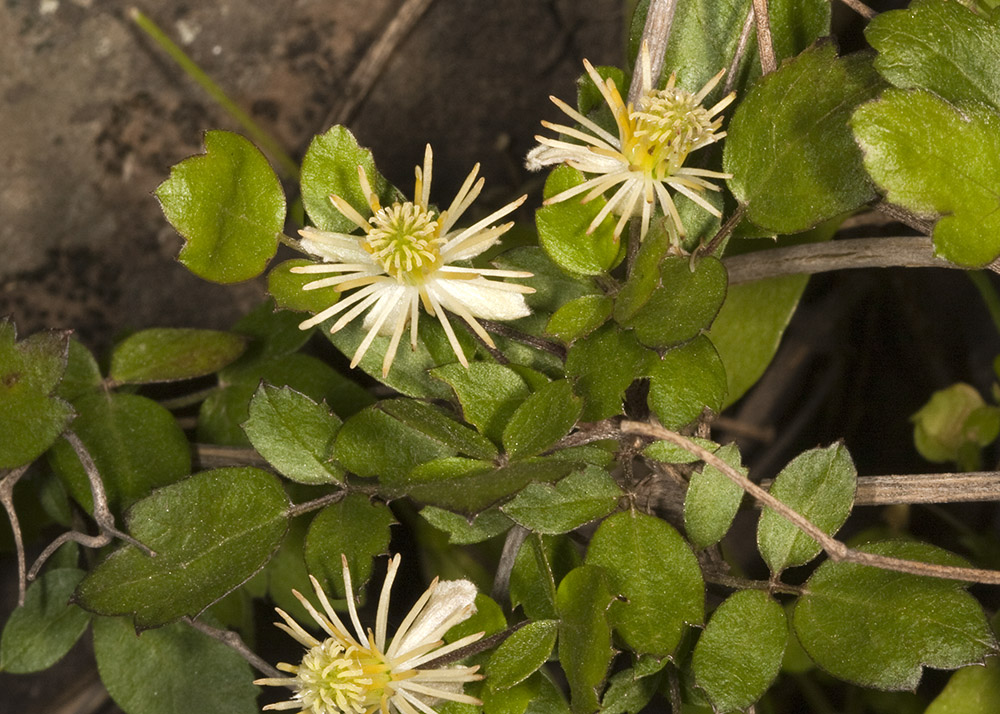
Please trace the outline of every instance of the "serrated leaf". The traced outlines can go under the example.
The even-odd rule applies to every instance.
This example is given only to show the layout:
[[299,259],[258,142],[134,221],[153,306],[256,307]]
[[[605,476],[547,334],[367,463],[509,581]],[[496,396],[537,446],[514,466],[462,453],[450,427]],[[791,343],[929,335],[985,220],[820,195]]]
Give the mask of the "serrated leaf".
[[77,585],[85,575],[84,571],[73,568],[61,568],[45,572],[28,587],[23,605],[14,610],[4,626],[0,647],[0,671],[16,674],[35,672],[49,668],[58,661],[70,650],[86,629],[90,621],[90,614],[70,603],[70,598]]
[[[825,532],[832,535],[843,525],[853,506],[857,475],[852,459],[844,446],[838,443],[826,448],[818,448],[804,452],[790,462],[778,475],[771,487],[770,493]],[[757,544],[765,561],[775,575],[788,567],[806,563],[820,553],[820,545],[775,511],[765,507],[758,523]]]
[[567,532],[606,515],[616,508],[623,493],[615,481],[604,469],[590,466],[572,473],[554,485],[535,483],[530,484],[513,499],[502,507],[502,511],[521,525],[535,532],[552,535]]
[[390,538],[390,527],[396,520],[386,505],[369,501],[368,497],[359,493],[353,493],[323,509],[312,521],[305,542],[305,557],[309,572],[325,583],[325,590],[340,599],[350,596],[345,592],[342,571],[342,555],[346,556],[355,589],[360,589],[371,575],[373,558],[387,552]]
[[224,131],[208,131],[204,137],[206,154],[191,157],[173,166],[169,178],[158,186],[155,193],[169,222],[187,240],[177,259],[199,277],[219,283],[239,282],[259,275],[276,252],[279,234],[284,226],[286,203],[280,182],[264,156],[252,143],[240,135]]
[[94,624],[94,650],[102,682],[115,702],[129,714],[190,714],[193,701],[200,709],[218,714],[252,714],[257,711],[256,698],[259,688],[252,684],[253,673],[244,659],[231,648],[183,623],[179,623],[137,634],[129,622],[122,618],[96,618]]
[[465,516],[432,506],[426,506],[420,510],[421,516],[436,528],[448,533],[448,542],[452,544],[463,545],[478,543],[497,536],[508,531],[514,522],[498,509],[487,510],[470,519]]
[[886,200],[924,216],[942,216],[934,226],[933,239],[937,255],[961,266],[983,266],[1000,255],[1000,213],[997,208],[1000,191],[1000,115],[984,107],[970,105],[960,109],[925,91],[887,90],[879,100],[860,107],[851,119],[851,126],[864,154],[864,165],[875,181],[886,193]]
[[692,341],[667,351],[651,371],[648,399],[649,406],[663,425],[669,429],[678,429],[692,422],[700,416],[706,407],[714,412],[720,411],[726,392],[726,372],[718,353],[708,337],[700,335]]
[[[923,666],[949,670],[981,661],[984,656],[996,650],[996,642],[980,605],[958,582],[894,572],[852,563],[827,561],[819,567],[805,585],[806,592],[797,602],[793,617],[795,631],[805,650],[814,661],[835,677],[865,686],[888,690],[912,690],[919,684]],[[939,564],[962,565],[961,559],[932,546],[912,542],[888,541],[861,547],[862,552]]]
[[833,44],[820,42],[762,79],[740,103],[729,125],[724,154],[724,171],[734,174],[728,185],[739,201],[747,205],[747,217],[758,226],[781,233],[799,232],[838,214],[853,210],[876,197],[861,164],[861,157],[846,123],[856,106],[874,97],[884,85],[865,54],[837,58]]
[[686,624],[700,624],[704,617],[704,586],[697,560],[686,542],[674,528],[660,519],[633,511],[615,514],[606,519],[594,534],[587,551],[586,564],[600,566],[607,574],[609,587],[625,599],[613,603],[610,610],[611,622],[624,641],[637,652],[664,656],[672,654],[680,642]]
[[493,443],[466,425],[459,422],[440,409],[427,403],[411,399],[396,399],[379,402],[378,408],[404,423],[462,454],[478,459],[489,460],[497,458],[499,453]]
[[706,693],[717,711],[727,712],[744,709],[758,700],[773,682],[779,672],[788,635],[788,628],[783,607],[762,591],[743,590],[735,593],[720,604],[711,617],[694,650],[693,667],[696,682]]
[[530,393],[529,387],[518,373],[508,367],[486,363],[471,363],[468,370],[457,364],[449,365],[432,370],[432,375],[448,384],[455,392],[461,405],[464,419],[477,427],[482,434],[496,443],[501,442],[503,432],[511,416]]
[[51,396],[66,368],[69,345],[69,333],[47,332],[38,333],[20,342],[16,342],[16,327],[7,317],[0,320],[0,435],[0,469],[18,467],[33,461],[51,446],[72,418],[73,410],[69,404],[56,396]]
[[157,554],[151,558],[129,544],[120,548],[102,561],[80,585],[75,596],[83,607],[97,613],[111,615],[132,614],[137,628],[157,627],[186,615],[193,617],[250,578],[273,554],[285,533],[288,499],[276,477],[257,468],[222,468],[199,473],[186,480],[161,489],[134,505],[125,517],[130,534]]
[[332,287],[304,291],[305,285],[316,280],[315,274],[300,274],[291,272],[291,268],[312,265],[316,262],[308,259],[292,259],[281,262],[269,271],[267,279],[267,291],[274,299],[278,307],[282,309],[304,312],[318,313],[334,304],[340,299],[341,293]]
[[368,478],[378,476],[384,483],[401,484],[416,466],[437,459],[455,455],[455,449],[400,421],[380,409],[374,407],[363,410],[346,421],[337,435],[334,453],[338,462],[357,475]]
[[613,654],[607,610],[614,598],[606,583],[603,569],[590,565],[583,565],[569,572],[560,583],[556,595],[556,605],[560,620],[558,632],[560,660],[568,681],[571,694],[571,710],[576,714],[590,713],[598,709],[598,690],[606,676]]
[[929,90],[948,102],[980,102],[1000,111],[1000,28],[996,17],[990,18],[958,3],[941,0],[917,0],[904,10],[895,10],[877,15],[865,29],[866,40],[879,52],[874,67],[895,86],[906,89],[917,88]]
[[301,174],[301,189],[303,204],[310,219],[317,228],[327,231],[350,233],[358,229],[355,223],[339,212],[329,198],[332,193],[344,199],[363,215],[368,215],[371,210],[361,189],[358,172],[359,165],[364,169],[369,184],[383,205],[390,205],[401,196],[376,170],[371,151],[360,147],[354,136],[346,127],[335,125],[325,133],[313,139],[303,159]]
[[526,679],[546,662],[556,642],[559,622],[555,620],[542,620],[528,623],[513,633],[493,652],[486,667],[489,677],[490,687],[496,690],[508,689]]
[[[553,261],[564,270],[575,275],[599,275],[605,273],[615,262],[621,248],[621,242],[613,236],[617,216],[608,215],[592,232],[588,232],[591,223],[605,205],[607,200],[598,195],[592,200],[583,203],[580,197],[574,197],[541,207],[536,212],[536,223],[539,243]],[[548,198],[583,183],[586,179],[581,172],[569,166],[559,166],[548,175],[543,194]]]
[[1000,657],[987,657],[985,667],[974,665],[963,668],[954,673],[943,690],[929,705],[924,714],[994,714],[1000,710]]
[[[684,502],[684,523],[686,532],[692,544],[697,548],[705,548],[718,542],[728,531],[738,510],[743,497],[743,490],[713,466],[706,464],[700,471],[696,471],[691,475]],[[742,466],[738,448],[732,443],[719,448],[714,454],[746,476],[748,470]]]
[[509,458],[515,460],[537,455],[555,444],[575,426],[582,410],[582,400],[574,395],[569,380],[558,380],[546,384],[535,391],[522,402],[510,417],[503,430],[502,441]]
[[[187,439],[170,412],[153,400],[138,395],[100,391],[80,397],[75,403],[78,414],[72,428],[92,457],[103,482],[109,504],[127,506],[148,495],[155,488],[174,483],[191,472],[191,451]],[[93,499],[87,474],[74,449],[66,440],[59,440],[49,453],[49,462],[76,501],[90,513],[93,508]]]
[[324,406],[287,387],[279,388],[262,382],[250,403],[248,421],[242,426],[254,448],[283,475],[299,483],[312,484],[339,483],[343,477],[343,471],[332,463],[333,442],[342,422]]
[[612,298],[604,295],[585,295],[568,302],[561,306],[551,317],[545,327],[545,332],[558,338],[568,344],[589,334],[601,326],[610,318],[614,303]]
[[242,335],[212,330],[172,328],[155,328],[135,333],[116,345],[111,358],[110,378],[120,384],[142,384],[177,381],[207,375],[217,371],[236,360],[245,351],[247,339]]
[[589,336],[575,343],[567,353],[566,372],[575,378],[575,390],[584,400],[584,406],[580,418],[585,421],[597,421],[620,414],[625,391],[637,378],[647,375],[657,357],[656,353],[640,345],[631,331],[622,331],[612,324],[603,327]]

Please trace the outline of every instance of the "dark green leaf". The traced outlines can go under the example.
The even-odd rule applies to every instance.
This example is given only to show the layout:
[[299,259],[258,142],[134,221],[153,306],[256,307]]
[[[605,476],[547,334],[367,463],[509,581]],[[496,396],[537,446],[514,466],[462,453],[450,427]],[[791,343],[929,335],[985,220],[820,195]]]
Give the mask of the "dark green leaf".
[[649,702],[659,686],[661,678],[657,672],[652,676],[638,676],[634,669],[630,668],[617,673],[610,678],[608,687],[603,697],[601,710],[602,714],[639,714]]
[[472,363],[467,370],[457,363],[433,370],[432,375],[445,382],[454,389],[462,408],[464,419],[477,427],[482,434],[496,443],[500,443],[505,427],[520,404],[529,396],[530,390],[524,379],[513,370],[501,365],[485,363]]
[[492,598],[480,592],[476,594],[474,603],[476,610],[469,618],[451,627],[442,638],[447,644],[467,636],[481,632],[488,636],[501,632],[507,628],[507,623],[503,610]]
[[[609,214],[595,230],[588,233],[590,224],[606,204],[604,197],[598,196],[584,203],[580,197],[573,197],[539,208],[536,213],[536,222],[540,245],[554,262],[570,274],[589,275],[599,275],[605,273],[615,262],[621,247],[620,241],[612,234],[618,217]],[[560,166],[551,172],[545,184],[544,195],[548,198],[583,183],[585,179],[581,172],[569,166]]]
[[[152,400],[138,395],[100,391],[79,398],[74,402],[79,414],[73,425],[73,430],[87,448],[101,476],[109,503],[127,506],[148,495],[155,488],[173,483],[191,472],[190,444],[170,412]],[[50,452],[50,463],[76,501],[89,512],[94,508],[88,476],[75,451],[67,441],[61,439]]]
[[267,299],[238,321],[233,327],[233,331],[252,338],[247,350],[234,367],[242,367],[289,354],[301,348],[313,334],[313,330],[302,330],[298,327],[303,317],[284,310],[278,310],[272,299]]
[[380,477],[383,482],[395,484],[403,481],[416,466],[440,458],[455,455],[455,449],[402,422],[385,412],[373,407],[362,411],[347,420],[338,433],[334,452],[337,460],[349,470],[362,477]]
[[86,629],[91,615],[69,602],[75,588],[85,575],[84,571],[71,568],[61,568],[47,571],[28,587],[24,604],[13,611],[4,626],[0,649],[0,671],[16,674],[41,671],[55,664],[70,650]]
[[927,89],[950,103],[979,102],[1000,110],[1000,28],[996,18],[988,18],[959,3],[937,0],[916,0],[906,9],[882,13],[873,18],[864,31],[867,39],[879,53],[874,66],[891,84],[904,89]]
[[246,347],[247,339],[241,335],[211,330],[168,328],[156,328],[134,333],[116,346],[112,355],[110,373],[111,379],[120,384],[141,384],[176,381],[208,375],[221,369],[238,358]]
[[[818,448],[802,453],[784,468],[771,486],[770,493],[831,536],[842,526],[853,506],[857,477],[856,470],[847,449],[840,443],[826,448]],[[819,554],[821,548],[818,543],[776,512],[765,507],[758,523],[758,546],[764,559],[775,575],[788,567],[804,564]]]
[[498,452],[493,443],[464,424],[460,423],[440,409],[427,403],[411,399],[395,399],[380,402],[378,408],[411,427],[423,433],[457,452],[477,459],[490,460],[497,458]]
[[151,558],[129,544],[115,551],[87,576],[76,592],[83,607],[101,614],[132,614],[137,628],[155,627],[187,615],[194,617],[255,574],[276,550],[286,530],[287,497],[276,477],[256,468],[224,468],[197,474],[186,480],[162,489],[134,505],[126,516],[130,534],[157,554]]
[[856,208],[876,197],[861,166],[861,155],[846,124],[855,107],[876,95],[883,85],[866,55],[853,55],[838,59],[833,44],[821,43],[799,55],[759,82],[734,112],[725,146],[724,170],[735,175],[728,184],[740,202],[747,204],[747,217],[761,227],[783,233],[805,230],[830,217]]
[[987,657],[985,667],[975,665],[963,668],[952,675],[944,689],[931,703],[924,714],[994,714],[1000,710],[1000,657]]
[[786,617],[782,606],[763,592],[755,590],[742,590],[733,594],[716,609],[699,639],[693,654],[693,669],[697,683],[706,693],[717,711],[743,710],[758,700],[773,682],[779,671],[788,635]]
[[502,507],[503,512],[523,526],[533,531],[546,534],[557,534],[567,532],[606,515],[616,507],[622,493],[616,482],[604,469],[589,466],[569,475],[554,485],[538,483],[530,484],[507,504]]
[[640,345],[631,331],[622,331],[612,324],[604,326],[596,332],[574,344],[569,350],[566,363],[566,372],[575,378],[575,390],[584,400],[584,407],[580,418],[585,421],[597,421],[620,414],[625,391],[634,380],[647,374],[657,357],[656,353]]
[[663,425],[669,429],[678,429],[692,422],[700,416],[706,407],[714,412],[720,411],[726,392],[726,375],[724,366],[712,342],[702,334],[690,342],[667,351],[659,363],[652,369],[648,399],[649,406]]
[[585,295],[566,303],[553,314],[545,328],[546,333],[555,336],[568,344],[589,334],[601,326],[610,318],[614,304],[612,298],[604,295]]
[[[980,605],[959,582],[911,575],[851,563],[826,561],[805,584],[806,591],[795,607],[793,621],[796,634],[810,657],[834,677],[865,686],[888,690],[912,690],[918,685],[923,666],[941,669],[952,669],[982,661],[984,656],[996,650],[996,642]],[[892,557],[949,565],[964,565],[963,561],[956,556],[926,544],[898,541],[889,541],[861,547],[861,551]]]
[[364,216],[370,215],[371,210],[360,186],[358,168],[363,167],[369,183],[383,205],[389,205],[400,198],[399,194],[376,170],[371,151],[360,147],[352,133],[345,127],[337,125],[313,139],[302,162],[301,179],[301,190],[303,203],[312,223],[321,230],[351,233],[358,229],[354,222],[342,215],[330,200],[331,193],[344,199]]
[[555,620],[542,620],[529,623],[510,635],[492,654],[486,667],[489,677],[490,687],[495,690],[507,689],[523,681],[540,668],[548,659],[556,642],[557,630],[559,623]]
[[55,393],[60,398],[70,401],[93,391],[100,387],[103,381],[101,371],[92,353],[81,343],[74,339],[70,339],[66,369]]
[[308,593],[313,591],[304,557],[305,539],[310,521],[306,518],[294,518],[289,521],[287,533],[275,555],[270,559],[263,570],[239,590],[248,592],[254,597],[262,597],[266,594],[276,605],[284,610],[299,622],[307,622],[311,620],[311,616],[292,593],[293,588],[301,593]]
[[258,711],[256,697],[259,689],[252,684],[254,673],[235,650],[183,623],[179,623],[137,634],[129,622],[120,618],[97,618],[94,623],[94,650],[102,682],[115,702],[129,714],[191,714],[193,702],[198,710],[215,714],[253,714]]
[[967,266],[983,266],[1000,255],[1000,214],[997,210],[997,197],[1000,193],[1000,115],[984,107],[971,105],[960,109],[925,91],[887,90],[879,100],[859,108],[852,118],[851,125],[864,153],[864,165],[878,185],[886,191],[886,200],[924,216],[942,216],[934,226],[933,237],[936,254],[952,262]]
[[530,282],[537,292],[525,296],[526,301],[534,312],[553,313],[564,304],[579,297],[596,292],[596,287],[592,279],[587,277],[569,275],[558,267],[539,246],[525,246],[505,252],[494,261],[498,268],[513,270],[521,270],[533,273],[534,277]]
[[38,333],[16,344],[16,327],[7,317],[0,320],[0,435],[0,469],[17,467],[32,462],[53,444],[73,416],[73,410],[68,403],[57,397],[51,396],[66,368],[70,334],[51,331]]
[[459,711],[447,708],[448,703],[433,707],[442,714],[481,714],[519,714],[569,714],[570,710],[564,698],[560,687],[556,685],[542,671],[534,674],[523,682],[508,689],[495,690],[487,684],[477,695],[483,700],[484,707]]
[[530,619],[547,619],[557,617],[555,606],[556,598],[556,584],[571,570],[580,564],[580,558],[570,540],[565,537],[550,537],[533,534],[528,536],[517,553],[510,580],[510,598],[513,607],[520,606]]
[[498,509],[486,510],[470,520],[467,516],[454,513],[432,506],[426,506],[419,512],[432,526],[449,534],[448,542],[452,544],[459,544],[463,545],[477,543],[484,541],[506,532],[514,523]]
[[555,444],[575,426],[582,410],[582,401],[572,393],[572,388],[568,380],[558,380],[545,385],[526,398],[511,416],[504,427],[502,439],[505,451],[511,459],[521,459],[539,454]]
[[250,404],[248,421],[242,426],[254,448],[281,473],[292,480],[307,484],[339,483],[344,475],[332,462],[333,442],[342,421],[322,405],[287,387],[281,388],[261,383]]
[[353,493],[338,502],[325,507],[313,520],[305,540],[305,557],[309,572],[325,583],[325,590],[340,599],[349,596],[345,591],[342,572],[342,555],[347,557],[353,584],[357,591],[371,576],[373,558],[387,552],[390,538],[390,526],[396,521],[389,508],[383,504],[371,502],[364,494]]
[[632,511],[615,514],[604,521],[595,533],[588,548],[586,564],[601,566],[607,574],[610,588],[625,599],[612,604],[610,614],[612,622],[624,641],[637,652],[663,656],[672,654],[680,642],[686,624],[700,624],[704,617],[704,586],[697,560],[686,542],[672,526],[657,518]]
[[[696,548],[704,548],[716,543],[725,535],[733,521],[743,497],[743,489],[729,479],[714,467],[706,464],[702,470],[695,472],[691,475],[684,503],[684,524],[688,537]],[[731,443],[718,449],[714,454],[746,476],[747,469],[742,467],[738,448]]]
[[243,136],[223,131],[210,131],[205,134],[205,154],[191,157],[173,166],[169,178],[156,189],[155,193],[169,222],[187,240],[179,255],[179,261],[198,276],[219,283],[239,282],[259,275],[276,252],[278,235],[283,229],[286,205],[280,182],[261,152]]
[[317,262],[306,259],[291,259],[274,266],[268,274],[267,289],[279,307],[283,309],[304,312],[318,313],[337,302],[342,294],[334,288],[329,287],[306,291],[303,286],[318,279],[315,274],[299,274],[290,272],[291,268],[313,265]]
[[556,604],[560,619],[559,632],[559,648],[560,660],[568,681],[571,694],[571,707],[574,714],[588,714],[598,709],[598,690],[604,681],[613,653],[607,611],[614,598],[606,583],[603,569],[585,564],[568,573],[559,585],[556,596]]
[[[682,447],[663,441],[658,441],[647,446],[642,452],[644,456],[664,463],[679,464],[688,464],[700,461],[699,457]],[[720,445],[710,440],[697,437],[688,437],[693,443],[710,451],[718,449]]]

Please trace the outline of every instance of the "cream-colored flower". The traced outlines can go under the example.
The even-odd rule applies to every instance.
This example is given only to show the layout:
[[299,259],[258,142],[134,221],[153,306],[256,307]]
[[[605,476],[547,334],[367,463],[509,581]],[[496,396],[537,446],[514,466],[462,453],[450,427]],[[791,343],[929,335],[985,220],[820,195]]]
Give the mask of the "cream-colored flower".
[[290,700],[265,706],[265,710],[299,710],[299,714],[365,714],[398,712],[402,714],[437,714],[431,706],[442,699],[481,705],[479,700],[462,692],[464,683],[481,679],[476,667],[459,666],[421,669],[421,665],[480,640],[482,632],[462,638],[448,645],[443,645],[442,635],[475,612],[476,587],[466,580],[440,582],[436,578],[403,620],[387,647],[386,636],[390,591],[401,560],[398,554],[390,560],[379,600],[374,631],[362,629],[354,603],[351,579],[345,557],[342,562],[349,614],[355,632],[348,630],[331,606],[327,596],[315,578],[310,578],[323,611],[318,611],[309,600],[297,592],[293,593],[328,636],[323,641],[313,637],[281,609],[276,609],[283,621],[275,624],[309,649],[298,665],[279,663],[277,668],[293,677],[257,679],[255,684],[291,687],[295,692]]
[[645,237],[657,200],[664,214],[671,217],[677,240],[685,235],[685,229],[668,188],[681,193],[715,216],[721,213],[701,195],[705,190],[719,191],[718,187],[706,178],[727,179],[731,174],[682,166],[689,153],[723,138],[721,111],[733,101],[735,94],[729,94],[708,110],[700,104],[717,84],[725,71],[716,74],[696,95],[676,87],[676,75],[672,75],[664,89],[653,89],[648,49],[644,45],[641,54],[642,91],[635,106],[626,105],[614,81],[602,78],[588,61],[583,64],[612,112],[618,131],[617,137],[555,96],[550,99],[584,129],[542,121],[543,126],[581,143],[541,136],[536,137],[540,144],[528,154],[526,165],[532,170],[563,163],[595,176],[546,200],[547,205],[587,192],[582,202],[591,200],[614,187],[619,186],[589,226],[588,232],[593,232],[610,213],[620,216],[613,233],[619,237],[627,220],[633,216],[641,216],[641,238]]
[[335,277],[322,278],[305,284],[305,291],[333,286],[340,291],[357,290],[299,325],[304,330],[343,312],[330,331],[336,332],[367,310],[363,325],[367,333],[353,356],[352,368],[361,360],[378,334],[392,336],[383,361],[383,375],[388,374],[405,327],[410,324],[411,346],[417,347],[419,304],[431,315],[438,318],[460,363],[469,365],[444,310],[460,316],[483,341],[493,348],[494,343],[477,319],[512,320],[530,314],[522,294],[535,292],[533,288],[490,278],[531,278],[528,272],[467,267],[453,264],[471,259],[493,245],[514,223],[492,224],[524,203],[525,195],[465,229],[454,228],[457,221],[479,195],[485,180],[476,178],[480,166],[476,164],[448,208],[440,213],[429,204],[433,152],[427,145],[423,168],[417,167],[414,200],[382,207],[362,167],[358,167],[359,182],[372,213],[367,219],[339,195],[330,196],[337,209],[363,231],[361,235],[323,231],[311,227],[300,230],[302,247],[325,262],[293,268],[291,272],[313,274],[337,273]]

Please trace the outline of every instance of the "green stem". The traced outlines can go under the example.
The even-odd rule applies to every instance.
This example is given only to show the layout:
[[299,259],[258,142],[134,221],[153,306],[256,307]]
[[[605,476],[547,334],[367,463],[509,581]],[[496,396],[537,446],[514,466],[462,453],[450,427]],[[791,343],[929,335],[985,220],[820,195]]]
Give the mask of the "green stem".
[[985,271],[967,271],[967,275],[979,292],[998,332],[1000,332],[1000,296]]
[[246,130],[256,143],[274,157],[287,176],[297,179],[299,175],[299,168],[296,162],[286,153],[277,139],[261,127],[241,108],[175,43],[165,34],[155,22],[136,8],[130,8],[129,16],[143,32],[175,61],[185,73],[200,85],[212,98],[221,107]]

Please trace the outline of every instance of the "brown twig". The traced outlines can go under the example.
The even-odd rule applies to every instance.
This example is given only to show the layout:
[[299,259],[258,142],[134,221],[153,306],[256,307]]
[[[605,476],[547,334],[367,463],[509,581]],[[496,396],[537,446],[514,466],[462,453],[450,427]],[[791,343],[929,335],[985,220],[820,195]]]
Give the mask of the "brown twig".
[[853,549],[829,535],[805,517],[775,497],[714,454],[681,435],[657,425],[631,421],[622,421],[620,427],[623,433],[637,435],[652,439],[666,441],[684,449],[721,472],[764,506],[769,507],[817,542],[834,562],[844,561],[907,574],[996,585],[1000,585],[1000,571],[933,564],[867,553]]
[[195,629],[210,637],[217,640],[230,647],[243,657],[249,664],[267,677],[280,678],[284,675],[253,652],[234,631],[213,627],[199,620],[184,616],[183,621]]
[[739,224],[745,215],[746,209],[746,204],[739,204],[735,210],[709,242],[695,252],[700,255],[712,255],[716,250],[721,242],[731,234]]
[[289,519],[313,511],[318,510],[328,505],[339,502],[347,495],[348,490],[341,490],[303,503],[292,505],[286,510],[285,515]]
[[270,464],[255,450],[248,447],[238,447],[195,443],[192,447],[197,468],[204,469],[209,469],[235,465],[248,465],[267,468]]
[[943,503],[1000,501],[1000,471],[981,471],[976,472],[893,475],[883,475],[859,477],[855,501],[855,505],[861,506],[924,503]]
[[767,0],[752,0],[758,43],[758,50],[763,76],[776,70],[777,64],[770,28],[768,6]]
[[26,572],[26,559],[22,535],[13,501],[13,489],[17,482],[27,471],[29,464],[11,470],[7,470],[0,482],[0,501],[6,511],[12,530],[17,558],[18,574],[18,606],[23,606],[25,597],[27,583]]
[[736,49],[726,75],[726,79],[723,91],[723,95],[727,95],[734,90],[739,68],[747,49],[751,33],[755,25],[754,20],[755,16],[752,4],[748,10],[741,32]]
[[491,320],[479,319],[480,323],[484,329],[491,333],[554,355],[562,360],[566,359],[566,348],[560,343],[526,333],[503,323]]
[[[672,23],[678,0],[650,0],[639,47],[646,46],[650,59],[650,85],[657,88],[662,73],[665,54],[671,33]],[[628,103],[635,106],[643,87],[642,62],[637,60],[627,98]]]
[[870,7],[859,0],[842,0],[843,3],[866,19],[870,19],[876,16],[877,12]]
[[529,622],[525,620],[515,624],[498,633],[492,635],[459,649],[431,660],[424,664],[420,665],[421,669],[430,669],[439,668],[461,660],[478,653],[484,652],[497,646]]
[[755,580],[734,576],[702,567],[703,578],[707,582],[735,589],[751,589],[762,590],[770,593],[777,592],[794,595],[799,595],[803,594],[803,588],[771,580]]

